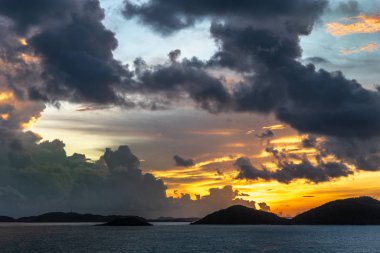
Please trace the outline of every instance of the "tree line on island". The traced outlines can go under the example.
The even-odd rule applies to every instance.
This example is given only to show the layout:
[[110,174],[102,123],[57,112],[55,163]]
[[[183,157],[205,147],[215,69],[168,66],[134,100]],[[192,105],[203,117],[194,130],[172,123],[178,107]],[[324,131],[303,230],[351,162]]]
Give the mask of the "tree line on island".
[[154,220],[147,220],[141,217],[135,216],[116,216],[118,215],[107,216],[88,214],[66,213],[49,213],[38,216],[24,217],[17,219],[5,216],[0,216],[0,222],[26,222],[30,223],[34,222],[38,223],[47,222],[91,222],[102,223],[101,226],[151,226],[151,222],[192,222],[191,225],[380,225],[380,201],[369,197],[360,197],[333,201],[300,214],[291,219],[280,217],[273,213],[263,211],[238,205],[232,206],[226,209],[219,210],[200,219],[196,218],[161,218]]

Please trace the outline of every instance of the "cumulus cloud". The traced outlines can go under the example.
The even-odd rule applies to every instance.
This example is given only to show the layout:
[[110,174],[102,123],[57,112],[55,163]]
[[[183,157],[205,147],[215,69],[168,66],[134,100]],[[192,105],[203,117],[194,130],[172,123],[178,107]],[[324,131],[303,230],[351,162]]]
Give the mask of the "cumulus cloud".
[[241,195],[238,190],[233,190],[232,186],[226,186],[220,189],[218,188],[213,188],[209,190],[209,194],[203,197],[199,197],[195,200],[191,199],[191,196],[187,194],[182,195],[182,197],[178,199],[172,199],[173,208],[172,213],[168,213],[170,214],[181,213],[185,216],[189,217],[190,216],[202,217],[216,210],[218,210],[234,205],[243,205],[251,208],[255,208],[255,201],[249,201],[239,198]]
[[[21,38],[22,49],[25,58],[34,59],[40,70],[39,75],[32,75],[36,80],[32,80],[27,76],[23,77],[30,82],[27,88],[28,94],[31,99],[49,101],[66,100],[80,102],[127,104],[117,93],[117,87],[127,80],[130,74],[124,66],[113,58],[112,51],[116,49],[118,43],[113,33],[105,28],[102,22],[104,15],[98,0],[74,0],[52,1],[41,0],[35,1],[21,1],[1,0],[0,5],[0,14],[5,20],[7,29],[13,31],[14,38]],[[21,51],[16,48],[13,52]]]
[[264,202],[260,203],[258,203],[258,204],[260,208],[260,210],[268,212],[270,212],[270,206],[269,206]]
[[37,214],[54,211],[71,211],[105,214],[134,214],[148,217],[169,216],[179,217],[188,216],[202,216],[209,212],[235,204],[240,204],[251,206],[255,203],[239,199],[239,193],[230,186],[220,189],[210,189],[210,194],[195,200],[190,199],[190,195],[182,195],[181,199],[167,197],[165,183],[151,174],[142,172],[139,160],[131,151],[128,146],[122,146],[114,151],[107,149],[101,158],[94,162],[88,161],[84,155],[78,153],[68,157],[64,149],[65,145],[62,141],[56,140],[51,142],[47,141],[41,142],[41,138],[31,132],[21,133],[8,137],[9,141],[0,147],[0,213],[4,215],[19,216]]

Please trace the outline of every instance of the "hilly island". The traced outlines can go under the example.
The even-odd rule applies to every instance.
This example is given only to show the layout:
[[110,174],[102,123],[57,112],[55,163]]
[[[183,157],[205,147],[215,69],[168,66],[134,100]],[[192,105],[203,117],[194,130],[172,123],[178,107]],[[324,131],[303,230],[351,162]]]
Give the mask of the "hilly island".
[[180,221],[193,221],[191,225],[380,225],[380,201],[370,197],[360,197],[358,198],[353,198],[333,201],[300,214],[291,219],[280,217],[273,213],[258,210],[243,206],[237,205],[211,213],[203,218],[194,221],[194,218],[184,219],[177,219],[171,218],[151,220],[146,220],[143,218],[135,216],[125,216],[119,215],[105,216],[99,215],[55,212],[43,214],[38,216],[24,217],[16,219],[4,216],[0,216],[0,222],[16,222],[37,223],[52,222],[50,223],[88,222],[105,223],[102,225],[111,226],[147,226],[151,225],[148,221],[152,222],[169,221],[173,222]]

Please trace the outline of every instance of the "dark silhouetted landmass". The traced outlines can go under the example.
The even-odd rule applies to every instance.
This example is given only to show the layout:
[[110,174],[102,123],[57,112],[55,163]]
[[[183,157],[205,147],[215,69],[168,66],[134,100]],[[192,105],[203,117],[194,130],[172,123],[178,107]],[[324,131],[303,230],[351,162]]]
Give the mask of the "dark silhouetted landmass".
[[88,214],[81,214],[70,212],[71,213],[55,212],[50,212],[52,213],[48,213],[37,216],[24,217],[17,219],[17,222],[43,223],[48,222],[56,223],[75,222],[107,222],[113,220],[117,218],[121,218],[123,216],[107,216]]
[[156,219],[150,219],[147,221],[152,222],[194,222],[200,219],[200,218],[195,217],[185,218],[181,218],[165,217],[160,217]]
[[299,225],[380,225],[380,201],[374,199],[369,197],[362,197],[358,198],[355,198],[333,201],[316,208],[312,209],[293,218],[293,223]]
[[221,210],[208,215],[202,219],[191,224],[196,225],[204,225],[208,224],[213,225],[281,225],[290,224],[290,221],[288,219],[282,218],[272,213],[261,211],[243,206],[236,205],[238,206],[233,206],[226,209]]
[[127,217],[119,218],[118,218],[104,224],[98,225],[101,226],[152,226],[152,224],[148,223],[145,219],[137,216],[125,216]]
[[[316,208],[314,208],[291,219],[282,218],[272,213],[262,211],[242,206],[233,206],[210,214],[199,220],[196,218],[181,218],[161,217],[157,219],[151,219],[150,222],[193,222],[194,225],[208,224],[233,225],[380,225],[380,201],[369,197],[360,197],[333,201]],[[101,223],[105,222],[104,226],[146,226],[151,225],[143,218],[135,216],[121,216],[113,215],[109,216],[86,214],[55,212],[35,216],[25,217],[17,219],[6,216],[0,216],[0,222],[17,222],[40,223],[67,223],[96,222]]]
[[0,222],[13,222],[16,220],[14,218],[6,216],[0,216]]

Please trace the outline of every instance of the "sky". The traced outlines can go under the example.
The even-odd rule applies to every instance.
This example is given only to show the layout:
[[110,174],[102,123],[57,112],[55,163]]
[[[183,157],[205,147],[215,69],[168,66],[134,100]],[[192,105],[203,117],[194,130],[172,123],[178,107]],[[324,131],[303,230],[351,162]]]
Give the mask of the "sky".
[[66,210],[110,214],[135,214],[150,217],[166,216],[195,217],[235,204],[241,204],[289,217],[331,200],[365,195],[380,198],[378,183],[380,175],[380,101],[379,84],[380,3],[372,0],[350,1],[345,0],[233,1],[197,0],[189,1],[161,0],[134,1],[112,0],[68,0],[54,1],[0,0],[0,65],[0,136],[1,146],[0,214],[16,216]]

